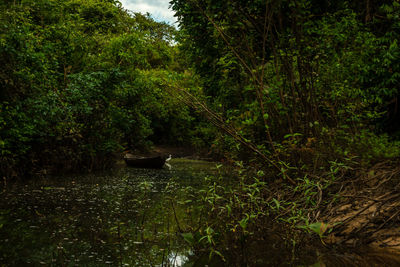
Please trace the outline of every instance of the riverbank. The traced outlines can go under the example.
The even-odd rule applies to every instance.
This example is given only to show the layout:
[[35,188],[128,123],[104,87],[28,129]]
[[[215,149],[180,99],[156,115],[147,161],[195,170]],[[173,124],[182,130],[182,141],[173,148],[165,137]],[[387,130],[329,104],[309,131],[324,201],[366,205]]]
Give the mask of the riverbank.
[[[218,245],[208,244],[210,251],[217,251],[231,259],[236,257],[236,263],[241,261],[250,262],[259,261],[270,251],[286,253],[285,257],[293,257],[294,262],[303,252],[309,253],[311,258],[320,258],[322,262],[334,262],[335,254],[339,265],[321,265],[325,266],[374,266],[380,262],[392,267],[394,263],[400,264],[400,216],[400,171],[398,161],[384,161],[369,168],[344,166],[335,171],[312,177],[312,181],[305,178],[296,180],[295,186],[282,179],[270,180],[257,176],[263,173],[238,170],[241,174],[233,187],[227,187],[217,179],[210,182],[208,190],[204,197],[208,203],[206,207],[208,211],[207,221],[212,227],[211,239],[215,238]],[[279,246],[270,244],[271,240],[279,240]],[[271,262],[280,260],[278,258],[270,258]],[[202,233],[208,232],[205,226]]]
[[[74,177],[52,178],[30,182],[20,187],[16,184],[4,191],[2,196],[13,200],[18,213],[11,211],[4,202],[0,215],[6,220],[2,230],[13,229],[7,242],[16,242],[19,237],[18,231],[22,228],[39,242],[52,242],[44,238],[35,230],[37,225],[45,223],[50,230],[59,229],[57,217],[67,215],[74,229],[62,224],[63,231],[56,233],[56,240],[63,246],[62,250],[53,251],[58,258],[53,258],[49,253],[38,252],[45,261],[54,260],[59,263],[77,260],[68,256],[68,251],[84,262],[93,262],[89,256],[93,254],[95,260],[114,262],[132,260],[127,256],[129,251],[142,258],[156,244],[161,250],[168,246],[167,240],[173,236],[173,244],[178,244],[182,259],[197,261],[199,257],[207,264],[209,244],[205,241],[209,238],[218,245],[214,249],[222,254],[227,262],[221,262],[217,253],[209,266],[232,266],[245,262],[249,264],[262,263],[287,264],[291,263],[313,264],[317,262],[322,266],[339,266],[343,265],[366,266],[381,263],[392,266],[400,262],[400,253],[395,244],[397,216],[398,206],[396,191],[399,184],[399,169],[386,164],[377,165],[367,170],[348,170],[331,190],[315,195],[320,207],[308,215],[311,223],[324,222],[327,226],[320,239],[315,232],[307,233],[298,227],[288,228],[284,220],[286,211],[281,194],[283,183],[260,184],[260,190],[270,189],[268,196],[262,190],[259,196],[254,185],[245,186],[247,191],[233,191],[230,182],[236,183],[240,177],[230,175],[228,179],[217,179],[221,169],[209,162],[190,160],[190,154],[178,154],[179,149],[165,148],[157,152],[174,152],[176,156],[171,161],[172,169],[152,170],[129,168],[118,168],[115,174],[97,173]],[[255,199],[250,204],[254,208],[258,206],[264,214],[254,221],[249,216],[247,225],[245,210],[229,218],[229,202],[225,202],[222,190],[233,193],[239,207],[247,204],[243,201],[252,194]],[[93,230],[83,216],[87,207],[95,213],[87,217],[98,225],[99,231]],[[83,250],[89,244],[94,247],[85,254],[73,249],[71,244],[78,244]],[[276,209],[278,202],[281,207],[274,213],[266,214],[268,202]],[[126,244],[128,252],[118,253],[118,244]],[[93,235],[80,238],[77,234],[86,232]],[[368,199],[375,199],[374,204],[367,208]],[[100,223],[95,220],[97,214],[104,217]],[[5,255],[17,254],[19,247]],[[20,224],[21,217],[30,223]],[[103,252],[106,258],[92,253]],[[338,200],[332,202],[334,194],[338,194]],[[136,220],[138,225],[133,227],[130,223]],[[25,244],[27,251],[35,249]],[[232,205],[231,215],[237,211]],[[363,194],[354,194],[363,188]],[[111,212],[111,220],[104,219],[110,217],[107,212]],[[157,215],[162,211],[163,219]],[[153,214],[158,221],[152,221]],[[154,258],[153,263],[161,260]],[[208,208],[211,202],[214,208]],[[17,222],[17,228],[11,225]],[[177,158],[184,155],[188,158]],[[158,194],[165,191],[166,195]]]
[[170,155],[174,158],[183,158],[195,160],[214,161],[219,161],[220,159],[219,155],[214,154],[210,151],[205,149],[197,149],[193,147],[189,146],[182,146],[160,145],[156,145],[151,147],[146,150],[132,150],[134,151],[128,150],[124,154],[128,152],[133,155],[148,156],[164,155],[166,156]]
[[[307,223],[322,223],[318,231],[321,235],[321,240],[325,246],[344,246],[354,248],[363,248],[367,247],[375,250],[384,249],[388,252],[400,253],[400,169],[398,161],[384,161],[376,164],[369,168],[351,168],[341,171],[336,181],[327,190],[317,187],[318,192],[313,196],[316,205],[307,216],[311,220]],[[212,160],[211,153],[203,151],[199,152],[187,147],[157,146],[152,149],[153,153],[166,155],[171,154],[176,158]],[[283,192],[281,181],[270,184],[274,192]],[[265,196],[270,199],[280,199],[280,193]],[[289,201],[298,201],[289,197]],[[322,180],[327,177],[320,176]]]
[[398,162],[381,162],[367,169],[353,170],[354,179],[342,179],[339,191],[337,193],[339,197],[339,201],[333,205],[328,205],[320,219],[333,227],[333,231],[326,237],[326,242],[330,244],[343,244],[354,247],[358,246],[367,245],[378,250],[384,248],[395,252],[400,253],[400,168]]

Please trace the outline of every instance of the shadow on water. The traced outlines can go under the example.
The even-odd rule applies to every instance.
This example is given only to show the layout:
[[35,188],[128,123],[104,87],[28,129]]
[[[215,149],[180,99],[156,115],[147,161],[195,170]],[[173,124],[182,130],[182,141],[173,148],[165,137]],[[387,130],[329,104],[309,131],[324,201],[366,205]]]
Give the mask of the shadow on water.
[[194,198],[194,191],[201,187],[205,176],[213,172],[216,164],[206,162],[182,160],[174,160],[172,170],[164,169],[160,170],[125,168],[113,172],[78,176],[56,177],[31,181],[26,184],[13,184],[1,193],[0,216],[0,266],[45,265],[63,266],[72,265],[99,266],[103,265],[118,266],[180,266],[192,256],[187,244],[177,233],[197,216],[196,208],[187,209],[186,206],[195,204],[198,200]]
[[[153,170],[145,169],[124,168],[112,172],[88,175],[56,177],[30,181],[25,184],[10,185],[1,193],[0,214],[0,266],[24,266],[28,265],[65,266],[171,266],[220,266],[222,262],[215,261],[208,264],[208,253],[204,258],[194,254],[180,233],[188,232],[205,222],[201,222],[202,203],[196,192],[205,186],[204,176],[216,174],[215,163],[175,159],[171,161],[172,169]],[[318,262],[313,266],[346,266],[350,261],[355,262],[355,254],[333,254],[321,255],[314,253],[305,266]],[[284,263],[290,261],[283,256],[279,256],[279,250],[268,250],[265,242],[246,252],[267,259],[273,254]],[[255,259],[251,265],[264,266],[269,261]]]

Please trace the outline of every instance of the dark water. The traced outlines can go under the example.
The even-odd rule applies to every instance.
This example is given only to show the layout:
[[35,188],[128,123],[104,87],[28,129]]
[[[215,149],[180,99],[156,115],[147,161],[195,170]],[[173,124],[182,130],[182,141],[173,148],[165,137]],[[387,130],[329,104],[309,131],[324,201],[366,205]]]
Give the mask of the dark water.
[[[125,168],[106,173],[57,177],[30,181],[28,183],[8,185],[0,194],[0,266],[205,266],[221,266],[222,262],[207,263],[208,254],[203,261],[201,255],[194,255],[189,246],[180,233],[189,232],[204,222],[199,221],[202,204],[197,193],[204,185],[204,176],[216,174],[215,164],[201,161],[179,160],[171,160],[172,169],[153,170]],[[381,254],[373,255],[369,252],[358,253],[345,251],[340,253],[334,251],[323,254],[316,251],[310,261],[309,252],[304,252],[304,257],[308,258],[306,266],[351,266],[368,266],[400,266],[400,261]],[[277,251],[268,252],[266,244],[261,244],[254,250],[260,250],[266,259],[273,257],[281,258],[282,264],[290,261],[285,251],[280,255],[268,255]],[[266,266],[261,258],[257,264],[248,263],[243,266]]]
[[162,266],[181,266],[190,259],[191,253],[184,239],[176,233],[186,230],[188,224],[198,216],[193,193],[202,185],[205,176],[215,171],[215,163],[176,160],[171,170],[166,169],[160,170],[125,168],[108,173],[94,174],[79,176],[60,177],[31,181],[24,185],[18,184],[10,185],[1,193],[0,216],[0,266],[50,265],[57,266]]

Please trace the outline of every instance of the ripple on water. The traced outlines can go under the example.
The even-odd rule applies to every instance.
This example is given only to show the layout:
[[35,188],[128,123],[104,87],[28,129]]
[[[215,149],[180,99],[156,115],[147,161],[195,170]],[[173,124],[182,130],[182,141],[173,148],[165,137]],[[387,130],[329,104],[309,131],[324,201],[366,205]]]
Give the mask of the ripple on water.
[[[202,188],[205,174],[212,173],[214,164],[202,162],[189,167],[185,161],[182,166],[174,166],[172,171],[167,170],[123,169],[111,172],[77,176],[57,177],[29,182],[25,185],[17,184],[3,193],[0,205],[0,261],[7,266],[46,265],[60,266],[65,265],[97,266],[101,265],[146,266],[164,265],[169,266],[181,266],[195,257],[187,244],[177,233],[178,229],[174,213],[179,217],[179,221],[182,225],[189,221],[187,210],[189,206],[195,208],[198,201],[195,192]],[[176,201],[173,212],[171,205],[172,200]],[[334,262],[328,256],[324,258]]]

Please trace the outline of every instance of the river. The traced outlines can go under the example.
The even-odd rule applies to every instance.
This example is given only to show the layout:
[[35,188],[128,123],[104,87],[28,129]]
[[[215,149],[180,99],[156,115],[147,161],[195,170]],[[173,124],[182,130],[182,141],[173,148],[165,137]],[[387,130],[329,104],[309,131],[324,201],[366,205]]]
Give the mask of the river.
[[[200,214],[202,204],[197,192],[205,186],[204,177],[215,174],[217,164],[203,161],[176,159],[171,161],[172,168],[159,170],[128,168],[122,168],[106,172],[81,175],[74,175],[35,179],[22,183],[9,184],[1,191],[0,218],[0,266],[206,266],[218,266],[224,264],[219,260],[207,263],[208,254],[195,254],[181,233],[189,232],[193,227],[202,223]],[[324,258],[314,252],[312,258],[305,254],[306,265],[323,266],[331,266],[345,254],[329,255]],[[282,256],[276,255],[284,264],[289,262],[282,251]]]

